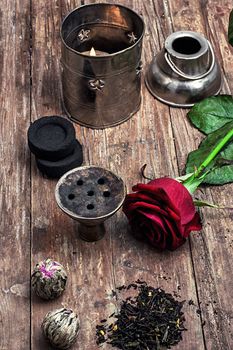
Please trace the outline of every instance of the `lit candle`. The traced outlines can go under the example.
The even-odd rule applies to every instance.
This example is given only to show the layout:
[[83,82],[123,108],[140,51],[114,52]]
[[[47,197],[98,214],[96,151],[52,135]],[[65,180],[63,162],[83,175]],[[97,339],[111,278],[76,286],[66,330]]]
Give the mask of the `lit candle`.
[[90,56],[104,56],[109,55],[108,53],[103,51],[93,49],[95,48],[93,46],[90,51],[87,51],[81,52],[82,54]]
[[96,56],[96,52],[93,46],[90,51],[90,56]]

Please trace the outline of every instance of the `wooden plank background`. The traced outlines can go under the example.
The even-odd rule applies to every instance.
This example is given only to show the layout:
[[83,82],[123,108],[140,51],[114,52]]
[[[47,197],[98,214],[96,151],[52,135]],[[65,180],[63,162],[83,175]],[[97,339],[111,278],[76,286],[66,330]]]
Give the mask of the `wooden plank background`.
[[[201,211],[204,227],[201,233],[192,233],[189,241],[176,252],[160,253],[143,244],[136,241],[129,234],[125,217],[119,212],[106,223],[107,233],[104,239],[95,243],[85,243],[77,238],[77,225],[57,208],[54,197],[54,189],[57,182],[43,178],[36,168],[35,161],[28,151],[26,135],[30,123],[43,115],[64,114],[61,102],[60,63],[60,42],[59,31],[62,19],[71,10],[79,5],[98,1],[56,0],[52,1],[32,0],[2,0],[0,15],[0,95],[2,120],[1,125],[1,192],[0,301],[0,350],[45,350],[50,348],[41,335],[40,325],[46,312],[62,305],[73,308],[80,314],[81,326],[79,337],[74,349],[83,350],[97,350],[95,342],[95,326],[98,321],[112,313],[119,301],[112,297],[112,291],[117,286],[141,278],[155,286],[160,286],[171,292],[176,291],[182,299],[193,300],[195,305],[185,305],[186,323],[188,330],[184,335],[184,340],[175,348],[181,350],[229,350],[233,348],[232,327],[233,310],[232,211],[207,209]],[[109,168],[124,178],[129,192],[133,184],[143,181],[138,170],[144,163],[148,164],[147,174],[152,177],[168,176],[175,177],[183,171],[188,152],[196,148],[203,136],[188,123],[185,110],[170,108],[155,100],[146,89],[143,81],[142,86],[142,103],[140,111],[127,122],[113,128],[102,130],[92,130],[76,125],[76,135],[84,147],[85,164],[95,164]],[[222,69],[224,79],[223,92],[231,94],[233,90],[233,51],[227,43],[227,29],[229,12],[233,6],[232,0],[146,0],[120,0],[116,2],[128,6],[142,15],[146,25],[143,52],[144,68],[148,65],[152,58],[162,47],[165,39],[171,32],[182,29],[202,32],[212,43]],[[68,287],[62,297],[52,302],[43,302],[30,293],[30,272],[35,263],[49,256],[64,264],[69,274]],[[209,201],[224,204],[232,203],[232,185],[200,189],[196,195]],[[201,315],[197,314],[197,309],[201,309]]]
[[[0,20],[0,84],[1,126],[0,156],[1,162],[0,203],[1,220],[0,225],[0,325],[0,350],[16,349],[18,344],[18,349],[29,349],[30,343],[30,264],[30,241],[31,237],[30,230],[30,199],[31,195],[30,176],[30,162],[26,139],[27,130],[30,120],[30,2],[26,0],[10,1],[5,0],[1,1]],[[21,310],[16,311],[19,305]]]

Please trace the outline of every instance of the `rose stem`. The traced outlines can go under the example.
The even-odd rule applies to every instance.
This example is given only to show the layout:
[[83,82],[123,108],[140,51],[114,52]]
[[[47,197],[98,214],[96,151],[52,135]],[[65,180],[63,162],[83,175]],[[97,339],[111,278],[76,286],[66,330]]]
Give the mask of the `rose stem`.
[[209,171],[203,174],[199,177],[200,174],[210,163],[218,154],[221,150],[226,144],[233,136],[233,129],[231,129],[225,136],[210,153],[207,157],[193,174],[186,180],[181,183],[188,189],[190,193],[194,193],[195,191],[203,181],[205,177],[209,172]]
[[198,176],[210,163],[218,154],[225,145],[233,136],[233,129],[231,129],[225,136],[217,145],[213,150],[203,162],[198,168],[195,172],[195,177],[199,177]]

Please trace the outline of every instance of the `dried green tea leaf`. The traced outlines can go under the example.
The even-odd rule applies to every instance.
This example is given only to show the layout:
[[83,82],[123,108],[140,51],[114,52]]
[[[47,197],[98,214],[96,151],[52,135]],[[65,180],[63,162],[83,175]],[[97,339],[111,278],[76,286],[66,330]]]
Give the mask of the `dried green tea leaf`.
[[48,258],[44,260],[37,263],[33,270],[31,278],[31,283],[32,289],[37,295],[43,299],[47,300],[51,300],[56,298],[60,296],[64,291],[66,287],[67,278],[67,274],[63,266],[58,262],[54,261]]
[[79,319],[77,314],[70,309],[62,308],[48,312],[44,318],[41,327],[44,334],[54,348],[63,350],[70,348],[75,342],[77,338],[79,330]]

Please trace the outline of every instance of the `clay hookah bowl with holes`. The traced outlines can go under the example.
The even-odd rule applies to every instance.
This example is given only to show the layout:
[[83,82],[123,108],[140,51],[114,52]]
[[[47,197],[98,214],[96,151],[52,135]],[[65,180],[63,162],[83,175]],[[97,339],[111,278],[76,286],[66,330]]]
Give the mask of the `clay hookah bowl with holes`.
[[126,195],[126,188],[122,179],[107,169],[95,166],[85,166],[73,169],[62,176],[56,185],[55,196],[57,203],[61,210],[75,220],[79,221],[79,234],[81,239],[91,242],[101,239],[105,233],[104,221],[109,218],[121,208]]

